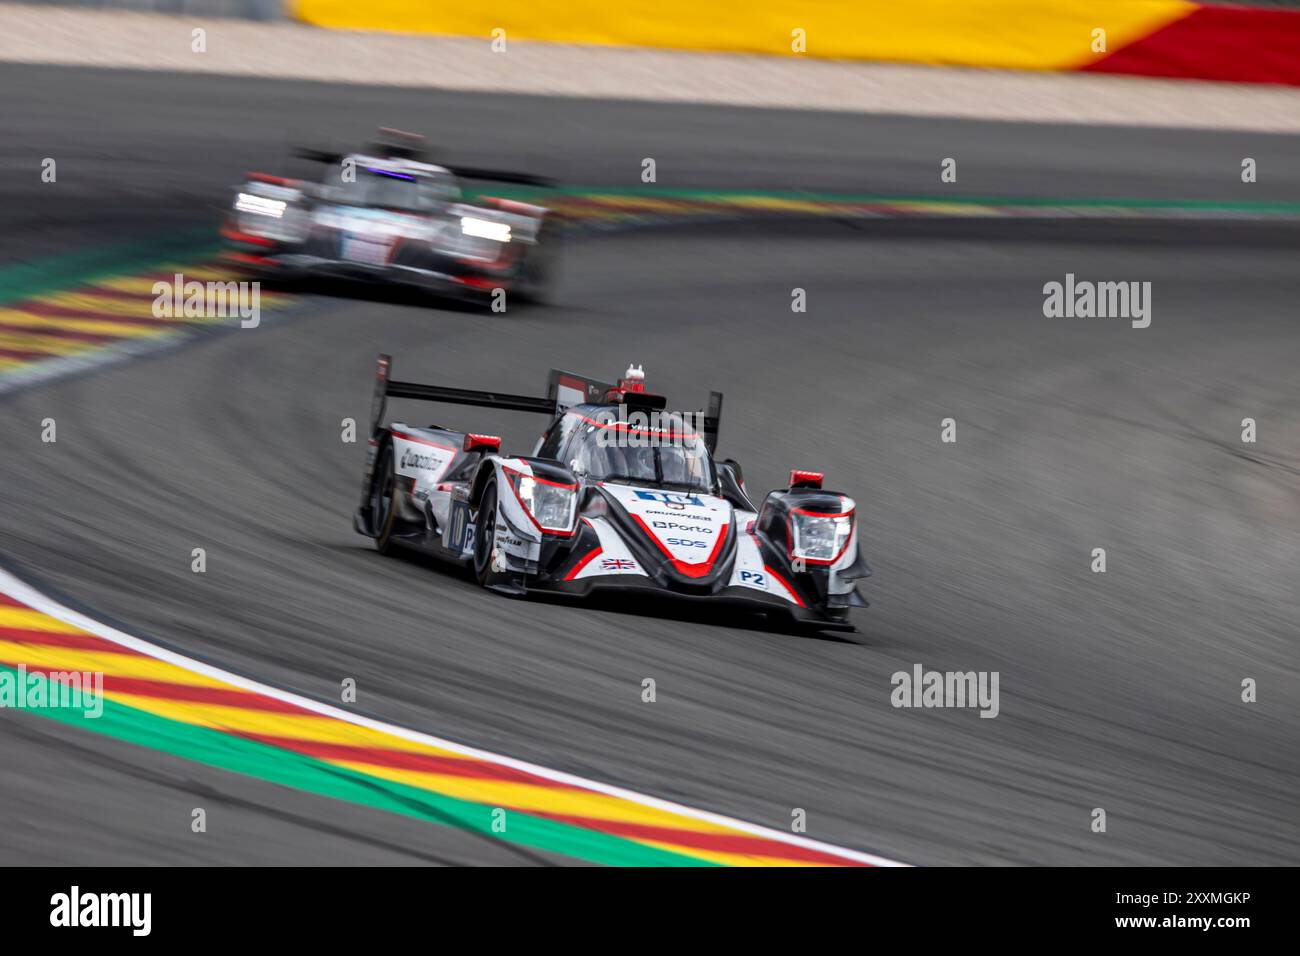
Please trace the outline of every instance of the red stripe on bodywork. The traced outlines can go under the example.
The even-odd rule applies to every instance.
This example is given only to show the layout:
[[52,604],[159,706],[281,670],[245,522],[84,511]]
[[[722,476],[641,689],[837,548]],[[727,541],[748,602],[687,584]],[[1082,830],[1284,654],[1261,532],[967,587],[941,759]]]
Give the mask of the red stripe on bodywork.
[[1194,9],[1190,14],[1084,67],[1084,71],[1223,81],[1300,85],[1300,11],[1204,6]]
[[257,182],[275,185],[294,187],[298,184],[299,180],[260,172],[249,172],[246,176],[247,181]]
[[684,576],[695,578],[703,577],[711,571],[723,545],[729,528],[729,523],[722,524],[719,530],[717,540],[709,556],[703,562],[693,563],[676,558],[649,526],[639,515],[631,514],[632,518],[643,530],[650,539],[669,560],[676,571]]
[[765,571],[781,584],[789,593],[797,605],[801,608],[805,608],[806,606],[797,593],[787,580],[770,566],[764,565]]
[[581,420],[585,424],[622,433],[646,437],[656,436],[663,437],[689,439],[697,439],[699,435],[693,432],[687,432],[670,428],[662,429],[633,427],[629,423],[621,421],[613,421],[603,422],[570,410],[567,416]]
[[223,226],[219,231],[221,237],[234,241],[265,247],[272,247],[276,244],[274,240],[268,238],[247,233],[228,227]]
[[262,265],[279,266],[280,264],[276,259],[239,252],[226,252],[222,254],[222,258],[231,261],[249,264]]
[[541,478],[533,474],[529,474],[503,465],[503,469],[506,473],[506,482],[527,518],[540,533],[560,537],[571,537],[577,532],[576,521],[574,528],[567,530],[550,528],[542,526],[524,501],[516,484],[516,479],[528,478],[545,484],[564,489],[576,490],[577,484],[563,484]]
[[394,431],[390,434],[395,438],[445,450],[456,452],[461,450],[454,446],[440,443],[429,439],[397,431]]
[[599,545],[580,560],[565,576],[564,581],[572,580],[585,568],[587,564],[602,552],[602,548]]

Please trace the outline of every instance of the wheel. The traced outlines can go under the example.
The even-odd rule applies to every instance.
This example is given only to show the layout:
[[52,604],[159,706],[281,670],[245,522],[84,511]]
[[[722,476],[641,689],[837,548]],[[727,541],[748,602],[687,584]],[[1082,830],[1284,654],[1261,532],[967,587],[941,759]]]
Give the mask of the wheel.
[[516,281],[516,288],[519,296],[528,302],[536,304],[548,304],[552,299],[557,259],[556,248],[557,239],[554,230],[543,226],[538,235],[537,240],[528,250],[520,264]]
[[481,585],[487,586],[495,572],[492,567],[496,542],[497,496],[495,479],[488,483],[483,493],[477,513],[474,552],[474,567],[475,577]]
[[395,488],[395,472],[393,446],[388,442],[381,453],[372,483],[371,496],[371,515],[376,534],[374,541],[376,549],[382,554],[390,554],[395,546],[392,540],[392,531],[397,509],[394,502]]

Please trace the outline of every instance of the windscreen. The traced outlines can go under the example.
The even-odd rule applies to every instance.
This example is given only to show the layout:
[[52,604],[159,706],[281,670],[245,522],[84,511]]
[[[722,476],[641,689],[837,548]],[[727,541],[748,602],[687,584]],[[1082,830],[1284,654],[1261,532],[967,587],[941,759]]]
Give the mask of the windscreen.
[[440,203],[454,201],[460,194],[451,178],[419,177],[373,167],[357,166],[355,181],[333,184],[335,199],[344,204],[414,213],[431,211]]
[[573,467],[579,472],[593,479],[692,491],[710,492],[713,485],[713,468],[707,449],[697,434],[683,431],[677,418],[677,426],[667,431],[630,428],[611,422],[588,421],[578,432],[570,459]]

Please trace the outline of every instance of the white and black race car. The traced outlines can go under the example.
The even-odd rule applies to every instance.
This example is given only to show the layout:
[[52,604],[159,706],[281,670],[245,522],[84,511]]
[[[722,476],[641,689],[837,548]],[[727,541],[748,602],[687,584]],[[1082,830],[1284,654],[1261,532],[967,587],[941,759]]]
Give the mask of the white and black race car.
[[555,232],[548,209],[531,203],[483,196],[471,201],[462,193],[461,179],[494,180],[541,186],[547,182],[529,175],[470,168],[455,169],[427,162],[421,137],[384,129],[375,144],[349,154],[300,149],[296,155],[324,163],[325,174],[317,181],[250,172],[236,193],[221,227],[224,260],[243,273],[263,279],[286,281],[327,280],[391,283],[474,301],[491,301],[497,289],[524,300],[545,300],[553,277]]
[[[823,490],[821,473],[794,470],[787,488],[770,492],[757,508],[748,497],[738,462],[714,458],[723,395],[711,392],[709,412],[667,413],[665,397],[645,392],[642,371],[632,368],[616,386],[553,369],[546,398],[392,381],[390,357],[379,356],[368,455],[355,527],[385,553],[399,547],[412,548],[470,569],[484,587],[514,596],[540,591],[586,596],[597,591],[644,592],[743,604],[822,628],[850,630],[849,609],[867,606],[854,584],[871,573],[859,553],[855,502],[845,495]],[[551,419],[531,456],[503,455],[499,437],[444,427],[383,422],[389,397],[541,413]]]

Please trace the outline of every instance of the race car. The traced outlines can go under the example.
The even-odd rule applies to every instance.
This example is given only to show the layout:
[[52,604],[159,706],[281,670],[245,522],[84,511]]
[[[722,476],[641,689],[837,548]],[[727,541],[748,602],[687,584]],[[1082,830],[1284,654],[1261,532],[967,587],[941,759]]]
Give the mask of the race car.
[[383,129],[376,142],[366,149],[348,154],[299,149],[297,156],[322,162],[326,171],[318,182],[253,172],[238,189],[221,228],[224,260],[248,275],[262,279],[294,281],[318,279],[351,280],[400,284],[458,298],[505,303],[512,297],[533,301],[544,301],[552,281],[555,232],[547,208],[514,200],[484,197],[470,203],[462,194],[461,179],[493,180],[542,186],[545,180],[522,174],[430,164],[421,136]]
[[[708,412],[668,412],[665,397],[645,391],[644,370],[631,367],[615,385],[552,369],[545,398],[391,380],[392,358],[380,354],[373,397],[370,440],[355,528],[385,553],[409,547],[469,570],[485,588],[509,595],[549,592],[581,597],[601,592],[636,592],[738,604],[820,628],[850,631],[849,609],[867,606],[855,583],[871,574],[859,552],[855,501],[843,494],[824,490],[822,473],[793,469],[787,488],[770,492],[757,507],[748,496],[739,463],[715,458],[722,403],[722,393],[711,392]],[[383,424],[389,397],[544,414],[549,422],[530,456],[504,455],[499,436],[435,425]]]

